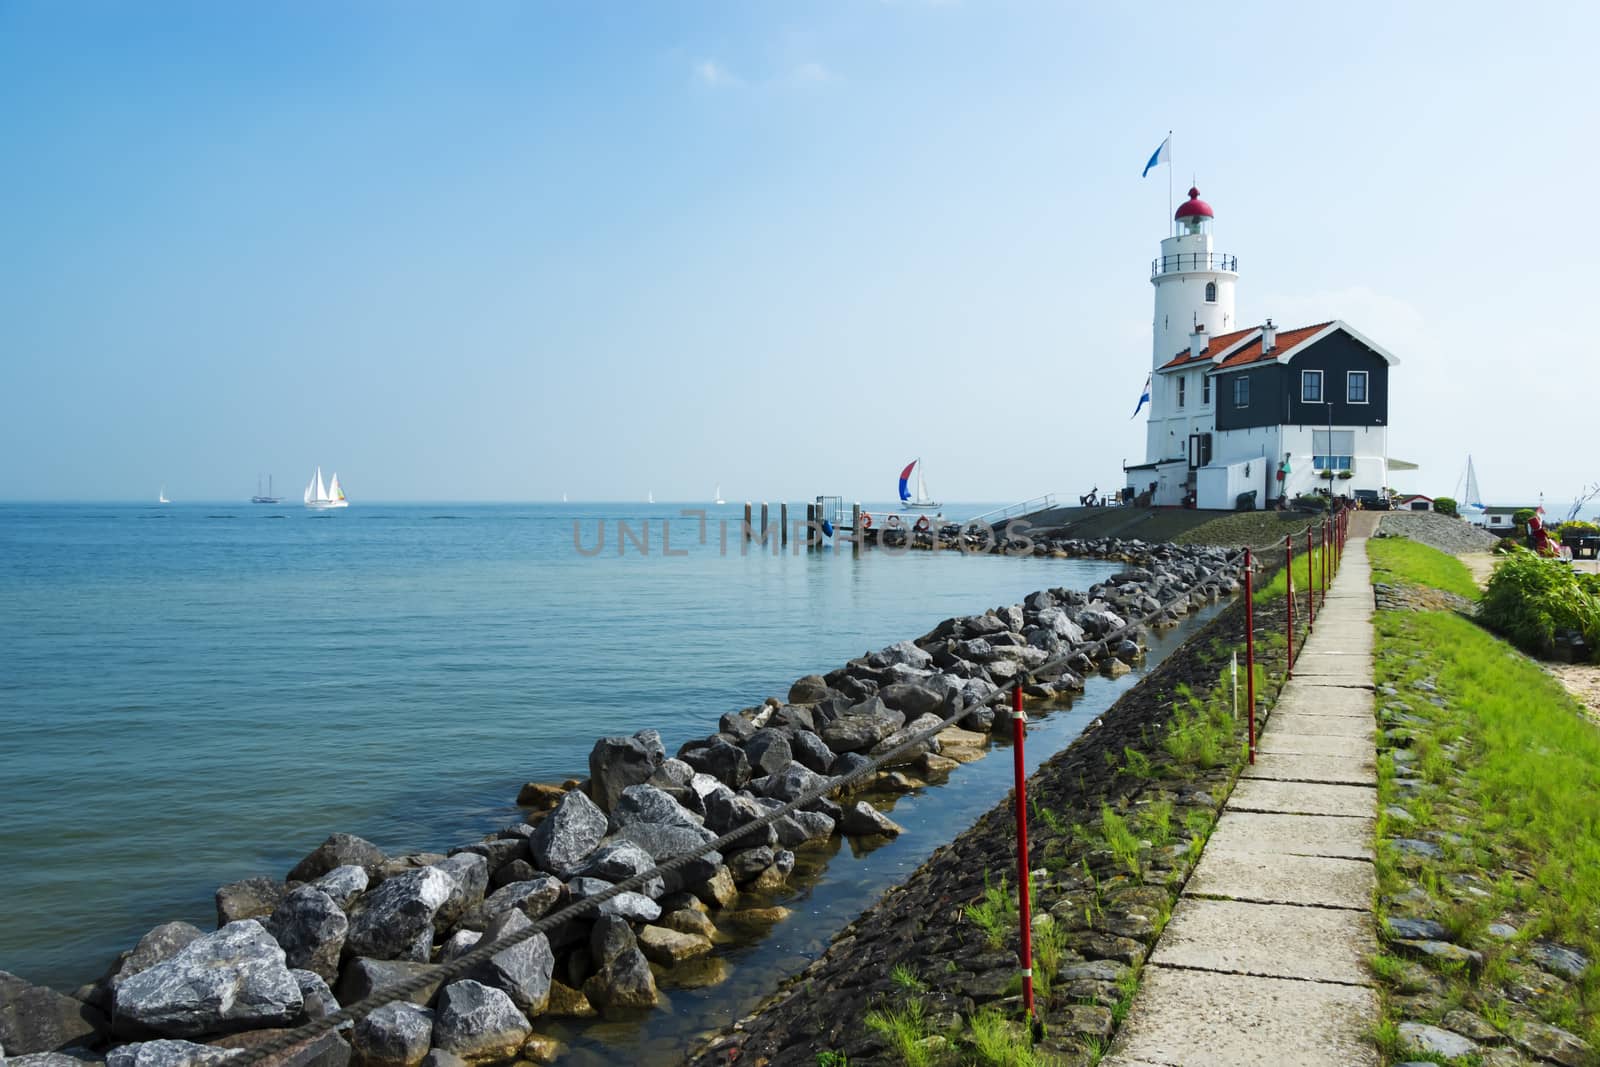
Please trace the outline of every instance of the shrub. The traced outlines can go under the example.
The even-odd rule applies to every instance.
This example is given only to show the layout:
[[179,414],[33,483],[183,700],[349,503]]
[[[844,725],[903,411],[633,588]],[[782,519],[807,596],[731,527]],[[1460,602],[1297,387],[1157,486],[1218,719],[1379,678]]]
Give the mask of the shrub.
[[1328,504],[1328,498],[1314,494],[1296,496],[1292,501],[1292,506],[1298,510],[1320,511],[1325,509]]
[[1504,554],[1512,552],[1525,547],[1518,539],[1509,537],[1503,537],[1496,544],[1492,551],[1496,554]]
[[1595,596],[1596,582],[1581,581],[1571,568],[1558,560],[1543,559],[1525,549],[1514,547],[1496,567],[1488,583],[1479,614],[1483,622],[1532,655],[1548,655],[1554,648],[1558,631],[1578,631],[1590,649],[1600,649],[1600,597]]
[[1569,534],[1593,535],[1600,534],[1600,525],[1582,520],[1571,520],[1560,524],[1555,532],[1562,537]]
[[1448,497],[1434,497],[1433,504],[1435,512],[1453,517],[1459,517],[1458,503],[1455,499]]

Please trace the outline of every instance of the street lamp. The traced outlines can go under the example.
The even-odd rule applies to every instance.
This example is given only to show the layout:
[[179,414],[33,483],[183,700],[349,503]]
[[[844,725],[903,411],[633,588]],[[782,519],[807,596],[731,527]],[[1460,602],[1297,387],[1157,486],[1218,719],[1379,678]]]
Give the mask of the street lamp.
[[1333,457],[1332,444],[1333,402],[1330,396],[1324,401],[1328,410],[1327,433],[1325,445],[1327,452],[1324,458],[1329,462],[1325,469],[1329,471],[1329,483],[1328,492],[1330,509],[1332,505],[1335,473],[1331,461]]

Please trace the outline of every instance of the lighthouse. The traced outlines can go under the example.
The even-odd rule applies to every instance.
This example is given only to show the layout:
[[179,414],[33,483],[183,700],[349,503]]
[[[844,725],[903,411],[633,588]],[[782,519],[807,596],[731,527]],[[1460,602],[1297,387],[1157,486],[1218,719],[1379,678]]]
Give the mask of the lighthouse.
[[[1198,333],[1212,339],[1236,329],[1235,290],[1238,277],[1236,257],[1214,251],[1212,227],[1215,212],[1194,186],[1173,217],[1176,232],[1161,241],[1161,255],[1152,262],[1150,279],[1154,290],[1152,372],[1158,371]],[[1204,419],[1210,400],[1186,396],[1188,381],[1155,374],[1148,425],[1146,461],[1152,463],[1184,456],[1190,433],[1202,430],[1189,424],[1196,418]]]

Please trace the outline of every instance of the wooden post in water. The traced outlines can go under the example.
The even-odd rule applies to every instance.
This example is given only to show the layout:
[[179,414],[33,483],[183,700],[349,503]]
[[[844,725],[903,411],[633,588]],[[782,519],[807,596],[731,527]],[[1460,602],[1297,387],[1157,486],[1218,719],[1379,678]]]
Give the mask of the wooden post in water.
[[806,523],[804,544],[807,551],[813,549],[813,524],[815,521],[815,504],[808,503],[806,506]]
[[767,502],[763,502],[761,506],[760,518],[761,543],[764,551],[767,546],[769,527],[769,519],[768,506]]
[[743,538],[747,543],[750,539],[751,533],[752,505],[748,500],[744,505],[743,530]]
[[779,508],[780,518],[780,539],[782,548],[787,549],[789,541],[789,532],[787,502],[780,502]]
[[861,542],[864,533],[861,528],[861,506],[858,501],[852,504],[852,557],[859,557],[861,550]]

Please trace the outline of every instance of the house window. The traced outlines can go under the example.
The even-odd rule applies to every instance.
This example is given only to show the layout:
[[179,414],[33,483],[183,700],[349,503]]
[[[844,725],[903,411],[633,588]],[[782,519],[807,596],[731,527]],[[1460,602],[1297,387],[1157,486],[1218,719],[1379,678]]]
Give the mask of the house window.
[[1233,406],[1237,408],[1249,407],[1249,378],[1241,375],[1233,380]]
[[1368,404],[1368,371],[1349,371],[1347,377],[1347,402],[1354,404]]
[[1217,299],[1217,288],[1215,282],[1207,282],[1205,289],[1205,301],[1209,303],[1215,303]]
[[1328,470],[1339,471],[1353,469],[1354,430],[1313,430],[1313,466],[1317,471]]
[[1176,379],[1177,389],[1177,407],[1182,408],[1185,406],[1186,382],[1182,376]]
[[1323,372],[1319,370],[1303,370],[1302,375],[1302,402],[1319,404],[1323,402]]
[[1209,376],[1202,375],[1202,405],[1208,405],[1211,403],[1211,381]]

